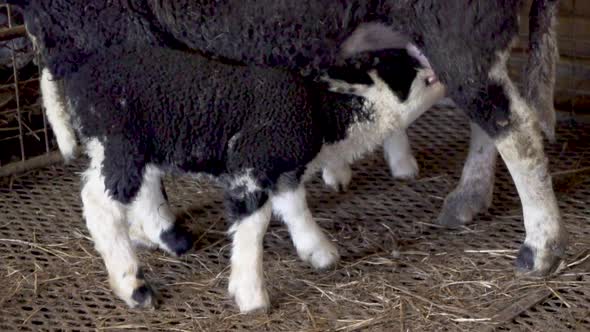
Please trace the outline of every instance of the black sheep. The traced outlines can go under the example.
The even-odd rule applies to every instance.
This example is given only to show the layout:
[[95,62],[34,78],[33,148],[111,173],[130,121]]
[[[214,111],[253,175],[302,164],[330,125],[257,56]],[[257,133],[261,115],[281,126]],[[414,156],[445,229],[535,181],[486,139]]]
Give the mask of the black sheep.
[[144,279],[131,243],[136,242],[180,254],[190,248],[190,237],[172,223],[174,219],[162,190],[160,178],[163,172],[184,172],[214,176],[225,189],[225,202],[233,236],[232,267],[229,289],[243,312],[266,308],[269,304],[262,272],[262,239],[273,210],[287,225],[300,258],[317,268],[325,268],[338,260],[338,251],[314,221],[306,203],[303,180],[335,159],[350,162],[379,145],[391,131],[404,129],[408,120],[425,111],[444,95],[444,86],[432,79],[432,71],[423,67],[403,49],[383,53],[384,64],[373,67],[352,92],[364,97],[327,92],[317,86],[328,84],[331,89],[342,82],[317,83],[285,70],[221,63],[196,54],[162,48],[126,48],[112,46],[91,57],[73,73],[64,76],[64,91],[73,122],[91,160],[84,177],[82,198],[87,226],[106,264],[113,290],[131,306],[151,306],[153,301],[151,289]]

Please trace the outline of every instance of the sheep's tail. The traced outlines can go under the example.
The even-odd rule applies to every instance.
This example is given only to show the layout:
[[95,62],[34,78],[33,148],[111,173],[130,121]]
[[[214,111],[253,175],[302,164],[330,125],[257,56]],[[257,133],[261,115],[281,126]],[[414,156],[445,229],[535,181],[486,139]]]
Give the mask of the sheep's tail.
[[54,80],[52,75],[46,67],[42,72],[40,82],[40,86],[42,94],[42,102],[46,112],[47,118],[53,130],[60,151],[65,161],[68,162],[75,158],[78,150],[76,136],[71,121],[71,117],[66,105],[62,86],[60,81]]
[[555,33],[556,19],[559,0],[534,0],[530,9],[529,16],[529,55],[525,70],[524,80],[525,98],[533,108],[537,110],[539,117],[541,128],[549,140],[555,141],[555,129],[556,119],[554,105],[554,91],[556,72],[556,66],[559,56],[558,48]]

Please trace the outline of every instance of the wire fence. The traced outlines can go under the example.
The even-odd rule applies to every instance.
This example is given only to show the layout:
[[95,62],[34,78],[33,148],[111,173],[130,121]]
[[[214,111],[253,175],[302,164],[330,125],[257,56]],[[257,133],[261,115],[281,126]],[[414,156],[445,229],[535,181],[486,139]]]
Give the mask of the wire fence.
[[0,7],[0,176],[7,175],[59,160],[55,158],[53,138],[41,105],[41,98],[39,88],[39,76],[38,57],[31,43],[26,34],[22,14],[16,7],[4,5]]

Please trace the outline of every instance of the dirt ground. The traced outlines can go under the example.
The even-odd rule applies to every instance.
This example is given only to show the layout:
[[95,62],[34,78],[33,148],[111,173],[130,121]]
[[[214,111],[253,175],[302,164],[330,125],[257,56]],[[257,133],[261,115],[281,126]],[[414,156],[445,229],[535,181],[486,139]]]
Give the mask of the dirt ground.
[[310,205],[318,222],[339,246],[342,260],[335,268],[320,272],[314,271],[298,259],[284,226],[274,220],[265,238],[265,272],[272,303],[269,314],[240,315],[226,292],[230,247],[226,236],[220,190],[212,184],[187,178],[167,178],[167,190],[179,219],[196,233],[199,240],[187,256],[177,259],[160,252],[141,251],[140,256],[146,267],[146,276],[159,291],[160,307],[154,311],[129,310],[109,290],[103,265],[92,245],[82,219],[79,195],[79,173],[86,161],[66,167],[55,166],[14,178],[0,180],[0,331],[81,330],[221,331],[236,330],[273,331],[478,331],[494,330],[527,331],[590,330],[590,177],[586,171],[590,165],[590,124],[559,123],[558,142],[547,145],[562,215],[572,236],[567,261],[558,275],[543,279],[520,278],[514,274],[514,258],[524,235],[520,202],[504,166],[499,162],[493,208],[462,229],[450,231],[436,226],[435,221],[445,196],[457,182],[468,145],[468,127],[465,119],[454,110],[434,109],[409,129],[415,153],[421,168],[421,176],[415,181],[392,180],[379,152],[356,164],[351,189],[343,194],[329,192],[318,179],[308,184]]

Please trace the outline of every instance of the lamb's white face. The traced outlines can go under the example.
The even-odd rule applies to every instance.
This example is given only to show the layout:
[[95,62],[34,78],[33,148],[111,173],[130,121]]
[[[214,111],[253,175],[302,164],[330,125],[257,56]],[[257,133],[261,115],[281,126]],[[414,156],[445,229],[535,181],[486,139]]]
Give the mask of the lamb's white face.
[[376,70],[372,70],[367,74],[371,77],[373,84],[350,83],[345,81],[333,79],[329,77],[322,78],[324,82],[328,83],[328,90],[334,92],[359,96],[369,100],[382,99],[390,99],[389,103],[398,107],[402,107],[405,105],[411,105],[416,106],[422,103],[430,103],[432,99],[436,99],[433,103],[444,96],[445,88],[435,75],[433,70],[429,68],[424,68],[418,70],[416,75],[411,85],[407,99],[402,101],[400,97],[390,88],[382,77],[381,78]]

